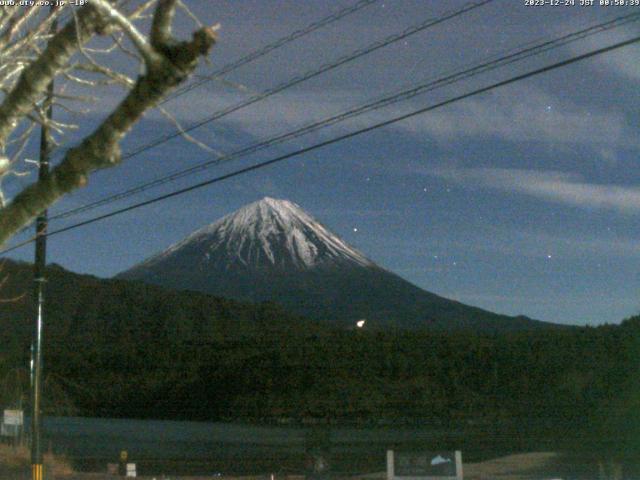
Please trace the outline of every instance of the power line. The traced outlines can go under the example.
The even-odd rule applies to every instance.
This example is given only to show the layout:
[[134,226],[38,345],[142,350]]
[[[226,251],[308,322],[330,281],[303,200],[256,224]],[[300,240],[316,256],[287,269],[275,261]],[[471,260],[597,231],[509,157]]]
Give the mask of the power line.
[[[280,156],[275,158],[216,177],[139,203],[62,228],[46,233],[47,237],[68,231],[155,203],[207,186],[281,162],[288,159],[355,137],[434,110],[489,91],[511,84],[590,58],[639,42],[640,35],[630,39],[558,62],[492,84],[420,109],[372,125]],[[34,238],[0,251],[2,255],[34,241]]]
[[[481,0],[481,1],[468,3],[458,9],[447,12],[436,18],[430,18],[399,33],[391,35],[382,40],[375,42],[342,57],[331,63],[325,64],[316,69],[295,77],[271,89],[253,96],[241,102],[216,112],[210,116],[189,126],[184,130],[172,133],[158,138],[138,148],[123,155],[122,160],[129,159],[153,148],[200,127],[285,90],[303,82],[341,66],[410,36],[442,23],[490,3],[495,0]],[[60,215],[52,218],[60,218]]]
[[294,139],[327,126],[332,125],[361,114],[384,107],[457,82],[559,47],[594,34],[602,32],[640,19],[640,13],[635,13],[616,18],[551,40],[538,43],[530,42],[524,45],[532,45],[527,48],[511,49],[511,53],[493,60],[489,60],[470,68],[450,74],[437,80],[424,83],[413,88],[396,93],[307,125],[293,131],[278,135],[248,146],[224,156],[203,162],[188,168],[179,170],[159,178],[79,207],[68,210],[51,217],[51,219],[63,219],[120,200],[206,169],[264,149],[289,140]]
[[[160,105],[164,104],[194,89],[203,84],[225,75],[238,68],[266,55],[271,52],[315,31],[327,26],[378,1],[379,0],[359,0],[359,1],[336,12],[311,23],[305,27],[297,30],[238,59],[225,65],[199,81],[183,87],[175,91],[169,96],[161,101]],[[73,17],[73,13],[69,13],[61,22],[64,23]],[[126,5],[131,0],[125,0],[122,5]],[[123,158],[130,158],[128,155]],[[136,155],[136,152],[130,156]]]
[[295,40],[333,23],[374,3],[379,0],[360,0],[360,1],[335,13],[316,21],[301,29],[295,31],[283,37],[224,66],[216,70],[206,77],[198,81],[185,86],[175,91],[160,103],[163,104],[180,96],[208,82],[225,75],[236,69],[249,63]]
[[493,0],[480,0],[482,1],[469,3],[457,10],[449,11],[438,17],[428,19],[421,23],[410,27],[400,33],[391,35],[382,40],[378,41],[339,58],[331,63],[324,64],[316,69],[295,77],[261,93],[252,96],[245,100],[216,112],[210,116],[191,125],[185,129],[158,138],[122,156],[122,160],[128,159],[202,126],[283,91],[362,57],[410,36],[447,21],[492,2]]
[[430,18],[399,33],[391,35],[382,40],[375,42],[339,58],[331,63],[324,64],[316,69],[295,77],[264,92],[254,95],[243,101],[216,112],[210,116],[189,126],[185,129],[160,137],[134,150],[122,155],[121,160],[126,160],[158,146],[184,134],[267,98],[303,82],[327,72],[408,37],[490,3],[495,0],[481,0],[477,2],[471,2],[458,9],[448,11],[438,17]]
[[[360,0],[354,4],[311,23],[305,27],[295,31],[240,58],[223,66],[200,80],[184,86],[159,102],[160,106],[208,82],[221,77],[261,57],[298,39],[335,22],[368,6],[379,0]],[[70,19],[73,14],[69,14]],[[131,158],[127,156],[122,158]],[[138,154],[139,152],[130,156]]]
[[[185,129],[158,138],[134,150],[124,154],[120,160],[126,160],[158,146],[184,134],[267,98],[303,82],[341,66],[410,36],[442,23],[490,3],[495,0],[481,0],[481,1],[468,3],[458,9],[447,12],[436,18],[430,18],[399,33],[391,35],[382,40],[375,42],[341,57],[333,62],[325,64],[316,69],[290,79],[275,87],[253,96],[243,101],[216,112],[210,116],[191,125]],[[56,215],[52,219],[61,217]]]

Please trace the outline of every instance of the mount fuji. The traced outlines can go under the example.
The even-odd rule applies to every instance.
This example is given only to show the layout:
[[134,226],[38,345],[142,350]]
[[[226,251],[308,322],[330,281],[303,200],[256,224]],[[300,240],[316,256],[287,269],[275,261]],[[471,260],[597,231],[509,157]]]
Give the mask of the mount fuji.
[[248,205],[195,232],[166,250],[119,274],[119,278],[141,281],[181,290],[192,290],[248,301],[274,301],[304,316],[351,327],[364,318],[368,327],[383,328],[455,330],[462,329],[484,332],[492,332],[538,328],[554,325],[521,317],[512,317],[496,314],[447,299],[421,289],[378,265],[334,234],[291,201],[266,198]]

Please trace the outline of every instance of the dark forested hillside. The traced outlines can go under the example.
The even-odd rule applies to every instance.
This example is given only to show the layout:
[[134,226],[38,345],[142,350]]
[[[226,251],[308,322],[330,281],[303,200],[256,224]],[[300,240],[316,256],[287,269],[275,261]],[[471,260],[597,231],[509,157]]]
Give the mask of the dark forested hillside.
[[[638,435],[639,406],[640,318],[630,319],[618,326],[548,330],[489,335],[463,333],[348,330],[333,329],[291,315],[272,305],[253,306],[193,293],[177,292],[140,284],[78,276],[52,266],[49,273],[49,297],[45,344],[48,409],[52,412],[62,404],[67,411],[87,415],[195,419],[242,419],[250,421],[305,421],[312,418],[340,422],[418,422],[447,427],[475,425],[488,434],[507,431],[579,440],[596,448],[626,445],[623,453],[631,452]],[[13,371],[27,366],[30,323],[27,313],[28,300],[0,304],[0,378],[14,379]],[[3,272],[10,276],[2,294],[7,298],[19,294],[16,285],[29,285],[27,266],[7,263]]]
[[[44,350],[47,384],[55,394],[48,396],[50,409],[62,408],[86,414],[153,416],[160,414],[153,405],[174,392],[176,384],[184,381],[198,372],[190,357],[210,345],[228,337],[238,341],[248,336],[254,337],[261,325],[285,325],[285,329],[304,320],[273,305],[250,305],[193,292],[177,292],[136,282],[100,279],[90,276],[74,274],[56,266],[48,267],[46,290],[47,294]],[[32,267],[25,263],[3,262],[1,274],[6,279],[0,292],[0,369],[0,380],[5,380],[4,397],[9,391],[14,396],[16,378],[26,383],[31,331],[35,312],[32,291]],[[304,321],[306,331],[313,331],[317,327],[312,322]],[[180,412],[166,411],[161,416],[181,415]]]

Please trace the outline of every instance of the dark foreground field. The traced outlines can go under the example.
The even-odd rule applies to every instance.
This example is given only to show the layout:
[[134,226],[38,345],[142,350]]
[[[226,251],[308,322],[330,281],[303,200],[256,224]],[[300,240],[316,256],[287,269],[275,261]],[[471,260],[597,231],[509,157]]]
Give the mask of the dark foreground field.
[[[509,455],[481,462],[471,463],[464,463],[463,467],[465,480],[536,480],[567,479],[579,480],[622,479],[621,473],[615,466],[612,470],[594,463],[585,463],[551,452],[535,452],[531,453]],[[117,480],[119,477],[102,473],[74,472],[68,469],[63,462],[53,471],[49,469],[47,480]],[[270,473],[264,475],[242,476],[185,476],[163,475],[141,476],[137,478],[147,480],[270,480]],[[0,466],[0,477],[4,480],[27,480],[31,479],[28,466],[13,464]],[[386,478],[386,472],[364,472],[357,475],[341,476],[337,475],[328,477],[332,480],[382,480]],[[304,475],[299,474],[275,475],[275,480],[304,480]]]

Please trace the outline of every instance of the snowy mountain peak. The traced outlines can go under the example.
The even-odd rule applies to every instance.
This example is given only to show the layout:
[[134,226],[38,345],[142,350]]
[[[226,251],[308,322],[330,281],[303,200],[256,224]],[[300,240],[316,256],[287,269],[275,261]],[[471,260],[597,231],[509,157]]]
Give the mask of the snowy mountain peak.
[[266,197],[248,205],[195,232],[163,252],[118,275],[120,279],[135,280],[170,288],[199,292],[251,302],[273,301],[309,318],[351,327],[360,321],[373,328],[386,326],[396,328],[476,329],[480,332],[506,331],[529,328],[544,324],[521,318],[510,318],[460,304],[423,290],[368,260],[365,256],[332,233],[297,205],[289,201]]
[[294,203],[289,201],[266,197],[240,209],[197,231],[160,254],[153,257],[139,266],[146,268],[162,262],[171,257],[188,256],[191,261],[196,261],[202,268],[208,265],[229,268],[236,266],[257,267],[268,267],[306,269],[314,267],[350,263],[367,267],[376,265],[361,253],[335,235]]

